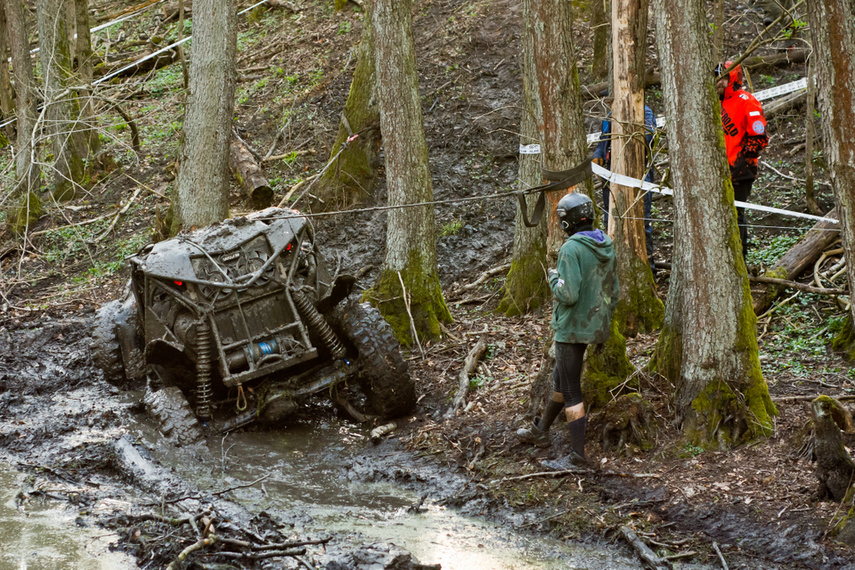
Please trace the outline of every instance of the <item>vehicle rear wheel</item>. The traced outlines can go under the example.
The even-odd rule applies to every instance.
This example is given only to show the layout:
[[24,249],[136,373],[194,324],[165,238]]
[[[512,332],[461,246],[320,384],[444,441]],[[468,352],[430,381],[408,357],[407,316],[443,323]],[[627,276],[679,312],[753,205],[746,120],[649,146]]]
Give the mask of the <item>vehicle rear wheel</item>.
[[407,414],[414,408],[416,400],[414,383],[409,373],[407,364],[401,353],[399,344],[390,327],[376,308],[367,303],[359,303],[354,300],[348,300],[341,313],[340,320],[342,331],[358,352],[359,378],[371,409],[385,419]]
[[116,327],[116,316],[121,310],[123,304],[119,301],[113,301],[100,308],[96,314],[96,320],[92,335],[91,352],[94,363],[103,371],[105,380],[111,384],[121,387],[125,385],[127,380],[124,371],[124,367],[120,344]]
[[144,399],[145,406],[148,412],[158,423],[163,434],[173,440],[180,446],[191,445],[204,440],[202,428],[183,393],[177,386],[167,386],[155,391],[148,391]]

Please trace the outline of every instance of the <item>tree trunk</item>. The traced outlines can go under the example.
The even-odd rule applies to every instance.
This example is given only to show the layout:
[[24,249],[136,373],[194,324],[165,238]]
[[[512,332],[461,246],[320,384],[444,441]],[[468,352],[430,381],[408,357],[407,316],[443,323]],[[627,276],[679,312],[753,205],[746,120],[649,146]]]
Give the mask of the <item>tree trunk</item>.
[[[538,129],[541,141],[542,165],[545,170],[556,172],[567,170],[587,160],[586,132],[582,116],[581,98],[575,49],[573,44],[572,15],[571,3],[560,0],[526,0],[530,5],[533,20],[532,35],[536,82],[542,113],[538,120]],[[548,192],[547,205],[549,215],[547,246],[548,255],[553,265],[565,236],[559,224],[555,210],[558,202],[566,192],[581,191],[593,197],[593,186],[590,177],[585,182],[566,191]]]
[[243,196],[249,201],[253,208],[258,210],[263,209],[271,205],[273,197],[273,193],[263,169],[256,161],[250,151],[239,137],[233,134],[230,139],[229,162],[229,168],[241,187]]
[[676,384],[675,407],[688,440],[703,447],[725,447],[772,431],[771,415],[777,414],[760,368],[756,335],[756,318],[752,309],[747,273],[741,254],[733,192],[724,150],[719,104],[709,71],[713,68],[704,4],[697,0],[653,0],[656,22],[674,187],[681,190],[674,195],[675,222],[673,264],[665,320],[655,354],[659,370]]
[[[816,0],[807,3],[807,8],[817,64],[817,80],[825,158],[829,167],[832,185],[838,212],[850,291],[855,290],[855,134],[851,127],[855,122],[855,99],[851,96],[855,89],[855,21],[852,17],[852,2],[848,0]],[[851,303],[848,318],[848,325],[835,342],[836,347],[845,348],[850,357],[855,357],[855,303]]]
[[[387,193],[389,207],[434,200],[418,88],[418,75],[412,31],[411,3],[398,0],[375,0],[371,11],[376,61],[384,63],[376,66],[376,84],[380,110],[380,126],[385,149]],[[380,310],[403,344],[411,345],[440,336],[440,322],[449,322],[451,318],[442,295],[438,279],[434,211],[432,206],[393,208],[388,213],[387,238],[385,264],[378,283],[364,295]]]
[[[648,0],[612,0],[612,25],[614,101],[612,107],[611,136],[611,166],[613,171],[636,179],[644,179],[646,170],[647,150],[644,102],[644,61],[646,53]],[[620,286],[620,300],[616,313],[622,333],[631,337],[640,331],[650,331],[661,326],[664,307],[656,295],[655,285],[646,250],[644,219],[644,195],[635,188],[612,183],[610,197],[609,233],[616,241],[617,264]]]
[[[76,27],[76,57],[75,57],[77,77],[81,85],[91,85],[93,78],[93,61],[94,55],[91,45],[89,11],[89,0],[74,0]],[[97,153],[100,147],[100,141],[95,123],[96,115],[90,90],[81,90],[76,94],[81,98],[80,105],[83,117],[88,129],[88,136],[87,155],[93,155]]]
[[36,0],[40,50],[39,51],[44,88],[45,121],[51,140],[54,156],[54,174],[55,188],[52,195],[58,200],[71,200],[77,193],[76,187],[84,183],[86,174],[84,164],[87,146],[86,134],[79,129],[80,112],[79,101],[67,91],[72,65],[68,35],[68,23],[64,20],[63,0]]
[[[786,253],[770,268],[764,273],[765,277],[788,280],[794,280],[814,262],[829,245],[839,238],[839,234],[835,230],[839,230],[839,224],[831,222],[819,222],[809,231]],[[769,285],[762,288],[762,292],[755,293],[753,305],[755,314],[760,315],[780,293],[782,286]],[[833,209],[825,217],[837,218],[837,211]]]
[[231,135],[236,71],[236,1],[197,0],[194,4],[194,34],[191,52],[190,87],[184,122],[184,143],[178,180],[178,209],[180,224],[185,229],[205,226],[228,217],[228,199],[229,177],[228,167],[229,143]]
[[815,132],[815,117],[814,119],[816,94],[815,85],[815,68],[814,59],[810,59],[807,68],[807,84],[805,118],[805,134],[806,138],[805,147],[805,198],[807,207],[814,215],[821,215],[821,210],[816,200],[813,169],[813,160]]
[[[524,222],[523,213],[518,207],[515,218],[515,229],[511,265],[505,281],[504,294],[498,310],[509,316],[522,314],[540,306],[551,296],[545,276],[547,221],[548,216],[544,216],[536,227],[527,227]],[[541,179],[539,135],[537,130],[538,118],[542,113],[536,85],[532,28],[533,22],[529,4],[524,4],[522,41],[523,61],[523,106],[520,123],[521,127],[519,166],[519,180],[520,190],[538,186]],[[539,194],[531,194],[526,197],[527,212],[532,212],[538,199]]]
[[[0,118],[7,119],[14,115],[14,108],[13,93],[7,53],[9,41],[8,36],[9,34],[7,21],[4,11],[0,9]],[[15,132],[14,125],[10,124],[5,129],[7,137],[12,138]]]
[[376,183],[380,141],[379,112],[376,100],[374,34],[370,16],[371,2],[366,5],[366,15],[363,19],[363,30],[357,50],[356,66],[336,139],[332,146],[330,160],[338,161],[321,176],[316,187],[316,195],[323,200],[322,209],[333,210],[351,207],[358,204],[372,202]]
[[19,192],[23,195],[38,191],[40,184],[40,170],[37,162],[33,161],[33,133],[36,123],[36,108],[37,94],[28,40],[28,24],[23,0],[2,0],[8,24],[8,37],[14,71],[16,96],[17,130],[16,176]]
[[590,24],[593,29],[593,45],[592,68],[592,76],[596,79],[608,78],[609,64],[609,49],[610,25],[608,0],[592,0],[591,5],[591,17]]

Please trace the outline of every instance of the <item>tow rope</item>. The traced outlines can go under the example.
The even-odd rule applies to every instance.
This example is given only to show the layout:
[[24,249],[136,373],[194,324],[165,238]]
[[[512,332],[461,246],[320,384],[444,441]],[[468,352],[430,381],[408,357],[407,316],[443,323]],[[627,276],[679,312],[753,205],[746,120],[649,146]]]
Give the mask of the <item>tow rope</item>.
[[[592,176],[591,157],[586,157],[582,163],[570,169],[562,171],[553,171],[542,169],[542,177],[550,183],[517,192],[522,218],[526,227],[535,227],[540,224],[546,204],[546,192],[558,190],[564,190],[572,187]],[[525,196],[536,192],[540,193],[530,219],[528,215],[528,208]]]

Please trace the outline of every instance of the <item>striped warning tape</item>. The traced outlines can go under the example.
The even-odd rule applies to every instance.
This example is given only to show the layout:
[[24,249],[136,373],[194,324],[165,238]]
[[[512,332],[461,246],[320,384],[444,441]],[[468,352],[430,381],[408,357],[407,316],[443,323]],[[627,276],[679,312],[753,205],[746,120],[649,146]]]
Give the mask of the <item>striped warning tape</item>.
[[[665,195],[673,195],[673,190],[656,184],[640,180],[612,172],[594,163],[591,164],[593,173],[610,182],[623,186],[636,188]],[[735,201],[735,206],[758,211],[825,222],[838,223],[835,219],[781,209],[762,205],[739,201]]]

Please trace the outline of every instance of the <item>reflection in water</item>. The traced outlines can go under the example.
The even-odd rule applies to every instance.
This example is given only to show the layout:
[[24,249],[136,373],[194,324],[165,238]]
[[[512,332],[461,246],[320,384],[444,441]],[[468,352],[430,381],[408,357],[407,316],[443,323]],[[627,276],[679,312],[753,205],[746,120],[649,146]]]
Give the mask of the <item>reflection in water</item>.
[[24,476],[15,472],[7,465],[0,464],[0,570],[64,570],[68,569],[91,570],[116,570],[137,568],[135,562],[123,554],[110,552],[107,547],[119,538],[101,529],[76,526],[75,519],[77,515],[76,510],[66,510],[64,504],[50,499],[45,500],[35,497],[24,503],[22,511],[17,509],[16,496],[21,489]]
[[[431,505],[417,514],[407,509],[420,501],[416,494],[392,483],[367,483],[350,481],[345,474],[366,443],[363,431],[349,424],[294,426],[279,431],[234,433],[212,446],[211,469],[188,469],[182,473],[203,488],[222,489],[265,478],[258,485],[234,491],[234,498],[252,511],[265,510],[286,520],[290,517],[293,532],[299,536],[358,532],[367,543],[390,542],[410,552],[424,564],[441,564],[443,570],[520,570],[581,568],[618,570],[641,567],[636,560],[626,557],[607,547],[595,548],[542,537],[529,537],[481,520],[460,515],[453,510]],[[182,462],[160,457],[180,471]]]

